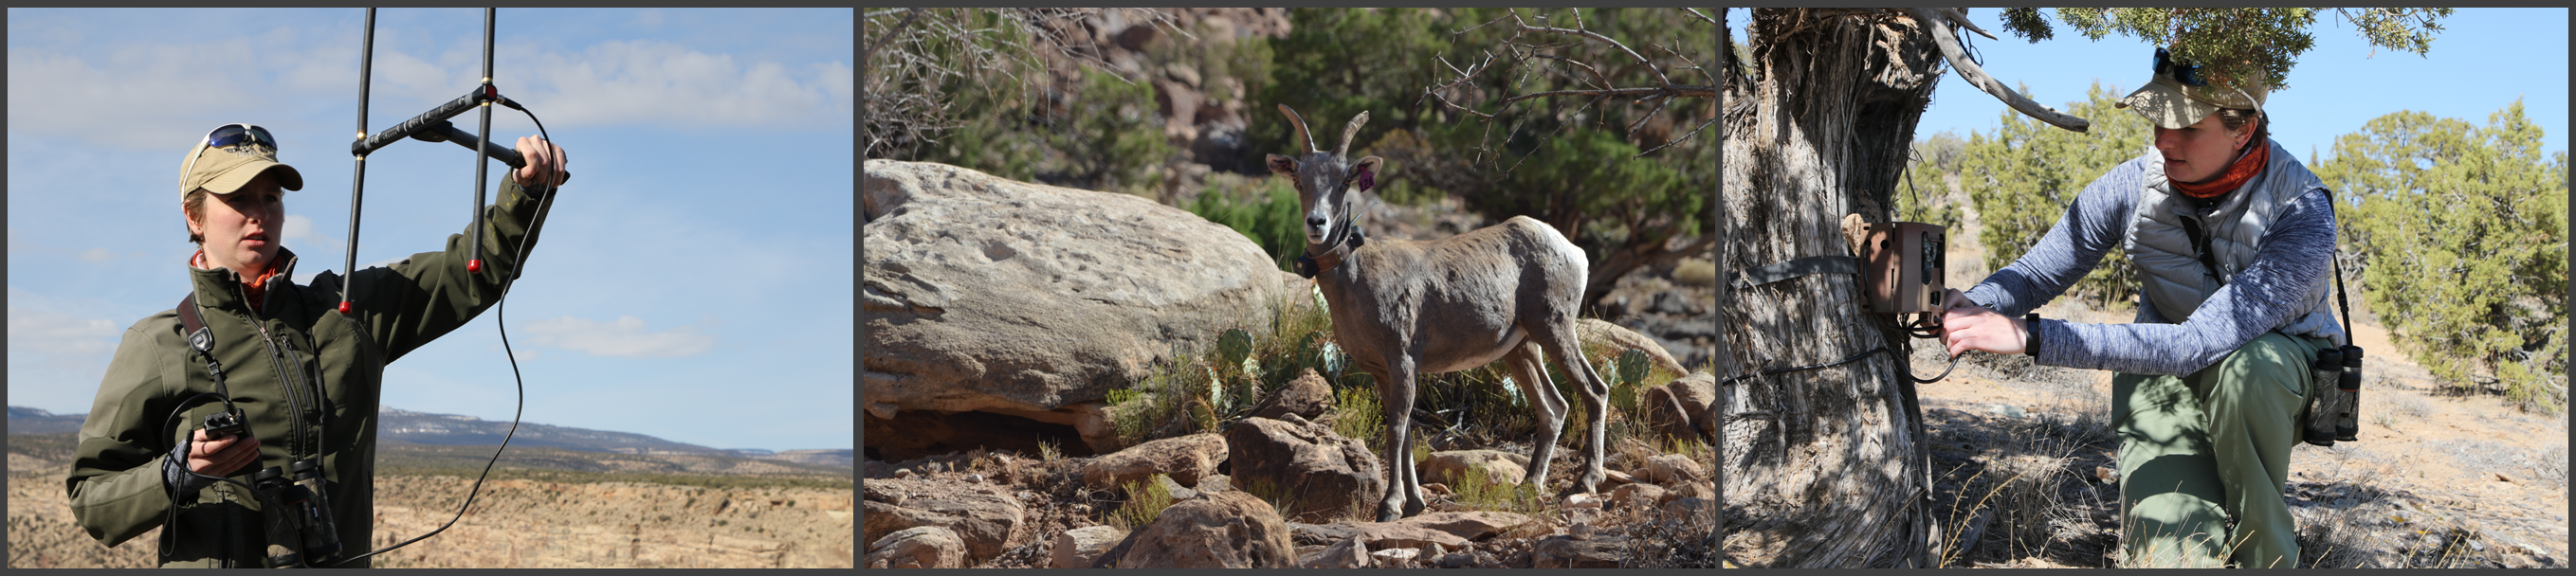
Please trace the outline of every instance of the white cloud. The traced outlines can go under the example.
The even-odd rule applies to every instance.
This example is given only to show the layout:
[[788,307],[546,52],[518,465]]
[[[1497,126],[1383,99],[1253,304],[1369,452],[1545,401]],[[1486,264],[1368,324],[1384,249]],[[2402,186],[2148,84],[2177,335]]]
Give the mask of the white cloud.
[[787,65],[770,61],[743,63],[730,54],[710,54],[677,44],[655,41],[609,41],[591,46],[578,55],[547,53],[532,59],[530,96],[521,100],[563,118],[563,125],[638,123],[707,126],[806,126],[847,120],[852,113],[849,94],[854,91],[854,74],[849,65],[837,62],[811,65],[812,73],[791,73]]
[[204,123],[203,118],[240,116],[256,112],[269,102],[256,98],[211,98],[207,95],[256,94],[265,90],[225,71],[257,70],[260,66],[250,37],[204,43],[125,46],[98,63],[40,48],[11,48],[8,57],[9,123],[11,130],[73,135],[87,140],[131,148],[168,148],[173,141],[185,143],[189,127]]
[[308,238],[312,236],[312,220],[308,217],[301,215],[290,215],[286,216],[282,233],[282,242],[292,243],[302,238]]
[[123,329],[114,321],[102,319],[87,319],[55,311],[12,305],[7,307],[9,349],[31,351],[40,355],[85,356],[113,352]]
[[518,349],[514,347],[505,350],[501,343],[495,342],[486,348],[493,353],[507,353],[515,357],[520,362],[531,362],[543,357],[542,351],[535,349]]
[[535,335],[531,340],[540,345],[604,356],[639,358],[692,356],[711,350],[716,340],[713,335],[700,333],[697,328],[688,326],[660,332],[647,332],[643,319],[623,315],[613,322],[603,323],[568,316],[529,323],[525,330]]

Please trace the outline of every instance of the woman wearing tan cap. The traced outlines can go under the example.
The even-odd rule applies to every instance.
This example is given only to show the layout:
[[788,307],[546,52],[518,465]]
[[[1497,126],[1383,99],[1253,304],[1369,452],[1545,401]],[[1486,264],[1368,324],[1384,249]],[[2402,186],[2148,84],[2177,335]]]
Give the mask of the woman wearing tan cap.
[[[496,204],[485,208],[490,230],[474,239],[452,234],[443,249],[344,277],[325,271],[305,287],[292,282],[296,256],[279,245],[285,213],[283,191],[302,189],[301,173],[277,160],[278,143],[265,128],[232,123],[206,133],[181,160],[180,211],[197,251],[187,260],[192,285],[179,307],[144,318],[125,332],[84,425],[66,487],[79,524],[104,545],[115,546],[156,527],[164,527],[157,550],[163,567],[253,567],[327,563],[371,548],[375,425],[384,365],[469,321],[495,301],[538,235],[533,232],[565,175],[563,149],[531,136],[516,142],[527,165],[504,179]],[[320,504],[309,534],[277,535],[278,513],[299,507],[261,487],[292,486],[307,476]],[[485,267],[468,272],[468,242],[482,242]],[[345,277],[355,307],[339,311]]]
[[[2021,257],[1965,293],[1952,291],[1943,329],[1952,354],[1971,349],[2033,356],[2035,364],[2114,371],[2113,420],[2122,442],[2118,452],[2126,565],[2134,567],[2293,567],[2299,559],[2293,520],[2281,496],[2292,446],[2302,440],[2300,417],[2311,396],[2310,364],[2319,350],[2349,343],[2327,300],[2336,234],[2331,198],[2319,179],[2268,136],[2264,79],[2215,83],[2158,50],[2152,82],[2119,102],[2154,124],[2154,148],[2091,182],[2050,231]],[[2088,324],[2025,316],[2083,278],[2113,247],[2124,247],[2142,281],[2138,316],[2129,324]]]

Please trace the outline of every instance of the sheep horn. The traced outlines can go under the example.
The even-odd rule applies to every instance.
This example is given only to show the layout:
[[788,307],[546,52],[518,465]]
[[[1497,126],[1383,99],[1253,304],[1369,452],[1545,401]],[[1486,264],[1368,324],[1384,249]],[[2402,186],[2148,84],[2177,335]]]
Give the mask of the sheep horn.
[[1369,115],[1368,111],[1364,111],[1351,120],[1341,138],[1341,143],[1334,156],[1341,157],[1346,157],[1349,145],[1359,129],[1368,119]]
[[1321,152],[1320,149],[1314,148],[1314,142],[1310,131],[1300,115],[1284,104],[1277,104],[1278,109],[1290,118],[1296,126],[1298,132],[1292,133],[1292,137],[1297,137],[1300,144],[1297,148],[1309,148],[1311,152]]

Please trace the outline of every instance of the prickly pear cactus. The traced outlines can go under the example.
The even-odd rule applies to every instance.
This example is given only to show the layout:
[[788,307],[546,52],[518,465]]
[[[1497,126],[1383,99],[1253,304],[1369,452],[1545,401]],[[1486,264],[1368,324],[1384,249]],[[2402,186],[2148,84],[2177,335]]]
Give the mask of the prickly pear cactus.
[[1615,358],[1609,379],[1614,383],[1611,388],[1611,402],[1624,414],[1633,416],[1638,414],[1636,400],[1640,383],[1648,372],[1647,356],[1637,349],[1628,349]]

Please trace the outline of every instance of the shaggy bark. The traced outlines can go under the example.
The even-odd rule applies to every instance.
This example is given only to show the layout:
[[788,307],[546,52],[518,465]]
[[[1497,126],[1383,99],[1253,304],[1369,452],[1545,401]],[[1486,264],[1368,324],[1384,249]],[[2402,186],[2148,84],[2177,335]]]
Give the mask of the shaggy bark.
[[[1885,345],[1889,352],[1826,368],[1731,380],[1720,385],[1727,554],[1738,564],[1771,567],[1926,567],[1932,565],[1938,526],[1930,520],[1928,463],[1922,426],[1904,360],[1910,345],[1888,318],[1860,311],[1861,285],[1851,274],[1816,274],[1743,289],[1722,289],[1723,358],[1734,365],[1728,375],[1830,363]],[[1726,65],[1721,223],[1730,236],[1722,249],[1721,270],[1740,271],[1803,257],[1850,254],[1839,227],[1843,214],[1858,213],[1871,222],[1887,221],[1917,123],[1942,70],[1940,53],[1922,25],[1908,16],[1871,10],[1754,9],[1747,44],[1750,62]]]

